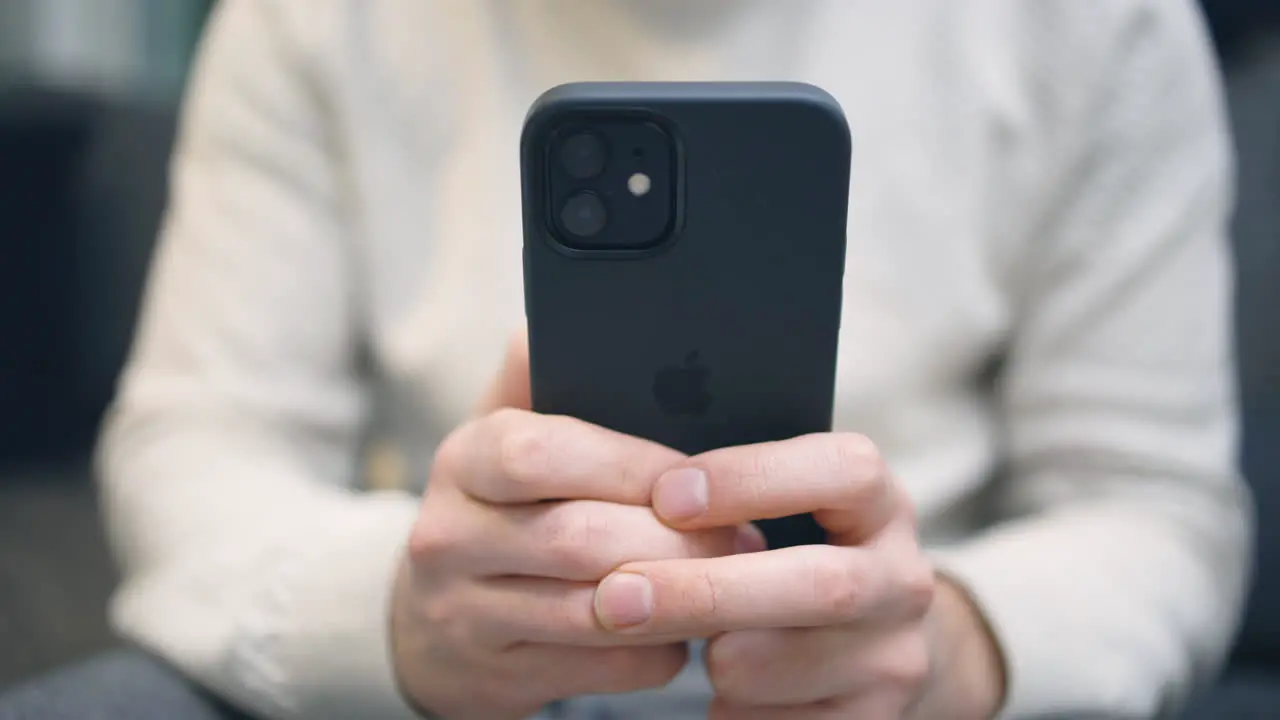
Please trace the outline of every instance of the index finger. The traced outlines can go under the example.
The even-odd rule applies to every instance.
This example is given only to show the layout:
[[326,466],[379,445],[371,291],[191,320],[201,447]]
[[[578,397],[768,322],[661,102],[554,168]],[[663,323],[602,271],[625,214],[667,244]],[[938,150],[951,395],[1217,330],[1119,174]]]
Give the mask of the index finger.
[[521,504],[552,500],[594,500],[632,505],[649,505],[654,481],[666,470],[685,458],[674,449],[565,416],[542,415],[522,410],[503,409],[463,426],[440,445],[432,472],[449,478],[465,495],[489,504]]
[[927,607],[932,595],[932,569],[922,560],[896,548],[841,547],[814,545],[717,558],[644,561],[625,564],[598,584],[594,601],[597,616],[604,627],[621,634],[704,637],[742,629],[811,627],[848,624],[894,614],[912,615]]
[[655,512],[668,524],[679,529],[701,529],[810,513],[831,533],[873,534],[886,525],[901,506],[885,463],[873,443],[860,435],[828,433],[804,436],[789,440],[716,450],[694,457],[667,471],[655,483],[652,501]]

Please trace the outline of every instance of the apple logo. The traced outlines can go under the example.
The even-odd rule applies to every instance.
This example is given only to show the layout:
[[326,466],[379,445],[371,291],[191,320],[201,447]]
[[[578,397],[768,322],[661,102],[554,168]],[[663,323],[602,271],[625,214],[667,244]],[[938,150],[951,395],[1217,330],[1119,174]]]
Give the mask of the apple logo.
[[712,396],[707,387],[711,370],[699,361],[699,353],[695,349],[686,356],[682,365],[664,367],[655,374],[652,391],[659,408],[666,414],[678,416],[695,416],[705,414],[712,404]]

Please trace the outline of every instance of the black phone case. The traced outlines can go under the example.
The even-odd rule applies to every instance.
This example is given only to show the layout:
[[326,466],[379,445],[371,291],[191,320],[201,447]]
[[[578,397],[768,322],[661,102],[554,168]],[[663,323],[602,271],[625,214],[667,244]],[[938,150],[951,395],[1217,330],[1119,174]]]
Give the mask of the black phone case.
[[[529,331],[533,406],[537,412],[568,415],[691,453],[830,430],[844,270],[851,148],[848,126],[835,99],[813,86],[791,83],[581,83],[557,87],[540,98],[529,112],[521,142],[524,210],[525,301]],[[560,246],[545,219],[545,138],[567,115],[644,112],[662,121],[677,140],[680,183],[674,239],[660,248],[617,257],[589,258]],[[808,516],[760,522],[772,547],[823,542],[823,533]]]

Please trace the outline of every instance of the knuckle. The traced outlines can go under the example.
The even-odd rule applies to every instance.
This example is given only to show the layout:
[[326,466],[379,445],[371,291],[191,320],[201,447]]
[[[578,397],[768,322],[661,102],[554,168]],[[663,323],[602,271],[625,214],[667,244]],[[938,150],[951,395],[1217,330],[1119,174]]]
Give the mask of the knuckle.
[[552,448],[548,433],[536,423],[522,421],[505,423],[498,449],[498,461],[501,472],[507,479],[516,483],[531,483],[549,476],[552,462]]
[[574,574],[587,574],[607,572],[610,564],[600,559],[608,552],[610,532],[607,523],[580,505],[569,502],[554,507],[545,515],[542,536],[543,553],[559,567]]
[[492,615],[483,608],[475,605],[473,596],[466,592],[466,585],[452,585],[449,590],[437,594],[425,600],[421,617],[423,625],[433,642],[449,649],[449,653],[460,661],[474,665],[491,663],[494,659],[492,652],[494,638],[501,637]]
[[449,555],[456,545],[452,534],[443,527],[441,523],[420,521],[414,526],[409,539],[407,552],[410,561],[416,568],[429,568],[439,564]]
[[696,586],[700,591],[690,592],[689,596],[684,598],[683,614],[696,624],[710,623],[714,624],[717,619],[717,614],[721,605],[721,587],[709,566],[703,565],[694,574]]
[[432,461],[431,476],[434,485],[438,478],[453,478],[464,472],[468,463],[470,454],[468,450],[469,439],[474,428],[473,423],[467,423],[460,426],[448,434],[437,447]]
[[486,416],[485,420],[499,428],[505,428],[515,424],[518,424],[529,414],[524,411],[509,407],[502,407],[494,410]]
[[904,606],[915,614],[922,615],[927,612],[933,602],[936,586],[936,577],[933,565],[924,558],[919,558],[910,562],[902,563],[898,571],[899,575],[898,582],[902,596],[902,602]]
[[781,451],[775,446],[767,446],[767,451],[759,452],[741,448],[728,448],[717,456],[729,476],[734,476],[743,481],[756,482],[781,472],[785,472],[787,459],[786,453]]
[[741,701],[751,701],[753,689],[757,687],[762,677],[769,672],[769,654],[762,644],[754,639],[756,634],[748,632],[738,632],[724,635],[708,644],[705,659],[707,674],[717,696],[728,700]]
[[432,634],[443,638],[452,645],[465,647],[470,638],[469,626],[463,611],[464,606],[456,602],[446,594],[433,596],[422,603],[419,615],[422,622],[431,629]]
[[649,503],[655,481],[662,471],[674,465],[684,457],[676,452],[656,445],[628,443],[623,446],[624,450],[615,454],[609,459],[606,471],[617,476],[619,490],[637,503]]
[[836,445],[838,456],[838,460],[847,471],[863,472],[877,468],[884,462],[878,447],[869,437],[855,433],[843,433],[838,435]]
[[452,647],[460,649],[459,656],[464,658],[469,657],[484,645],[482,638],[482,626],[470,617],[455,614],[454,621],[445,624],[442,628],[442,633],[446,640]]
[[823,557],[813,565],[812,573],[813,593],[815,601],[820,608],[842,619],[851,620],[856,619],[862,611],[868,595],[868,583],[865,572],[861,566],[847,558],[832,554]]
[[931,668],[930,654],[927,641],[922,633],[913,633],[897,643],[882,657],[876,672],[876,679],[881,687],[911,694],[928,680]]
[[889,490],[890,477],[886,462],[877,445],[867,436],[854,433],[845,433],[838,436],[836,447],[837,462],[842,474],[847,477],[860,479],[863,486],[868,494],[877,494]]
[[553,606],[548,614],[547,622],[554,628],[561,631],[569,637],[591,637],[599,631],[599,625],[592,600],[594,588],[581,595],[570,593],[564,599]]

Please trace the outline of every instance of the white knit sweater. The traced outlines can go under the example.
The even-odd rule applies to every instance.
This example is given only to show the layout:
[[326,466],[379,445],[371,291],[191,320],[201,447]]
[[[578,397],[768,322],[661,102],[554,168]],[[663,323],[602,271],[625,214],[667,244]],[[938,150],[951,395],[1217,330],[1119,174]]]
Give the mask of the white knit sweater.
[[[1249,502],[1233,468],[1234,438],[1225,230],[1231,175],[1219,90],[1206,40],[1189,0],[445,0],[223,0],[198,63],[174,168],[174,192],[141,329],[100,454],[105,513],[126,576],[111,609],[116,628],[232,699],[273,718],[410,718],[391,681],[385,618],[389,585],[435,442],[464,415],[497,364],[507,334],[522,322],[517,136],[527,104],[552,84],[579,79],[798,79],[822,85],[844,104],[856,139],[836,424],[876,439],[915,499],[940,565],[971,587],[1009,659],[1009,717],[1062,713],[1142,717],[1168,707],[1213,671],[1231,637],[1247,572]],[[370,492],[357,467],[371,426],[403,457],[407,488]],[[1006,357],[997,385],[980,381],[991,357]]]

